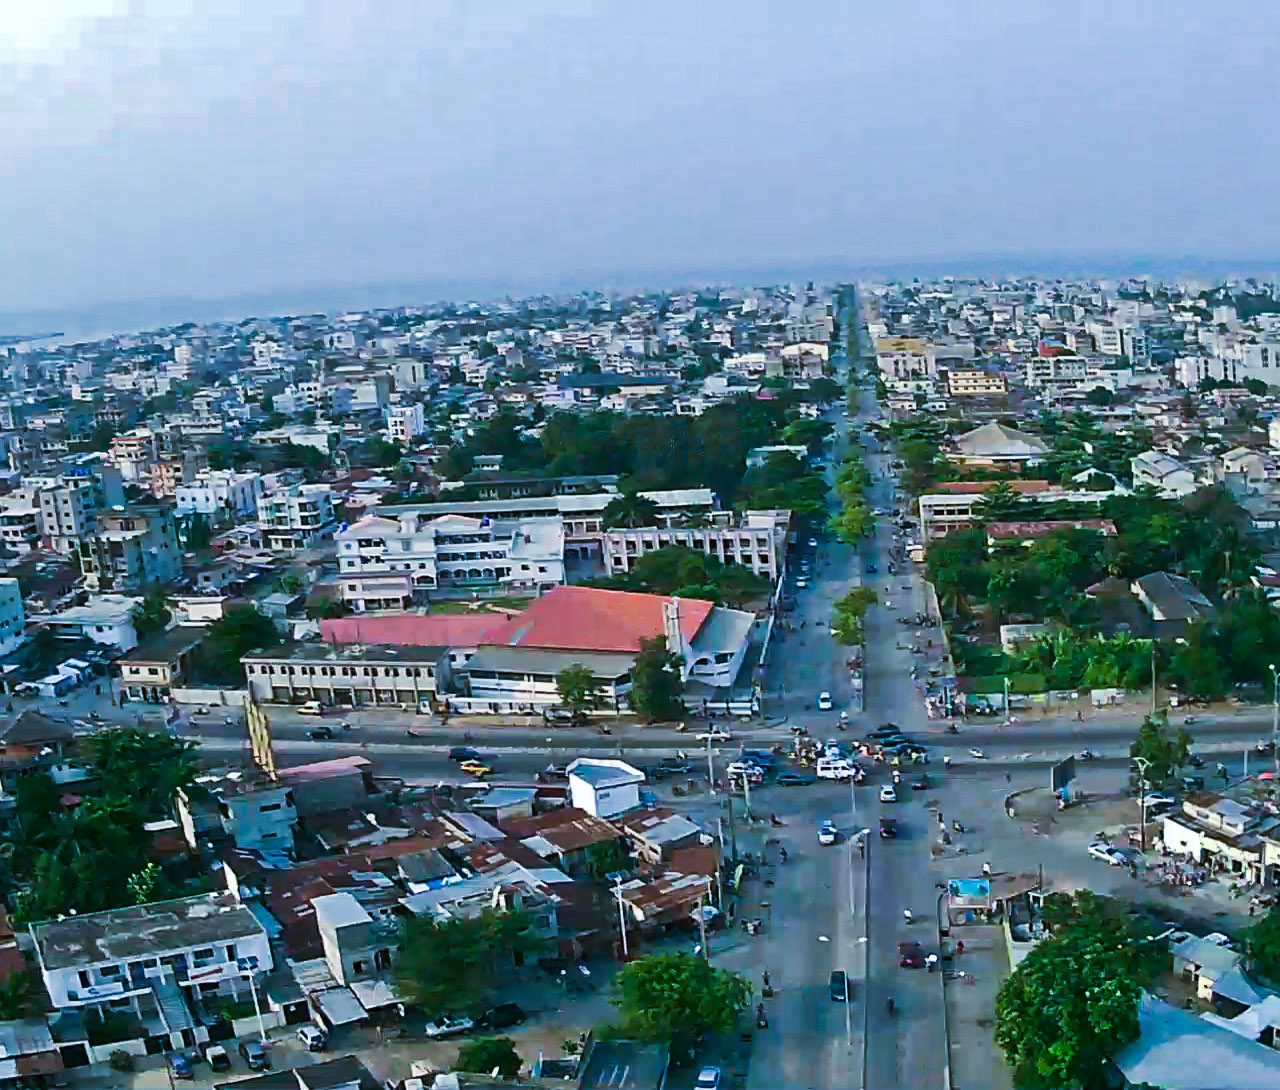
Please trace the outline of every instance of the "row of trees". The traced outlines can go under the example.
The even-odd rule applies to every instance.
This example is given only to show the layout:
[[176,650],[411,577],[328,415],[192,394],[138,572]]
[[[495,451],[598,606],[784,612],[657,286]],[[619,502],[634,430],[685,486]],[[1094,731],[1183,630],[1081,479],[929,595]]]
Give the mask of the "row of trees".
[[864,643],[864,618],[869,607],[878,601],[878,595],[873,588],[866,586],[857,586],[833,604],[831,627],[834,637],[840,642],[846,645],[855,645]]
[[670,545],[640,556],[629,573],[590,580],[587,585],[604,588],[708,600],[735,608],[759,601],[769,594],[769,582],[744,565],[735,563],[727,564],[698,550],[681,545]]

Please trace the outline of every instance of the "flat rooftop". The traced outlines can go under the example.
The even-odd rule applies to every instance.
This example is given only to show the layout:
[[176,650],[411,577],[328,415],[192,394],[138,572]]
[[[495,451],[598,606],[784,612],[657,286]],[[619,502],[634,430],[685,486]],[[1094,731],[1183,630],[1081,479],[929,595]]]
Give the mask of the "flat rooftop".
[[321,662],[342,663],[375,662],[412,663],[435,663],[450,649],[446,646],[428,646],[377,644],[333,644],[320,641],[291,643],[265,651],[251,652],[242,657],[245,662]]
[[43,966],[51,970],[158,956],[191,947],[221,943],[266,934],[255,916],[228,891],[135,906],[32,924],[30,929]]

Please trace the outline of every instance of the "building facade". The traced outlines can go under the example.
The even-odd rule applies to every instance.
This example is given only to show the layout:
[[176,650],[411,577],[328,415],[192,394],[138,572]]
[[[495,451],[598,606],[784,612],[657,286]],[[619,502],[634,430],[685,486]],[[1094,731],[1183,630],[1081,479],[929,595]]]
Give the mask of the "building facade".
[[330,486],[323,484],[303,484],[281,488],[259,495],[257,501],[258,517],[269,548],[274,551],[295,552],[305,549],[332,535],[337,524]]
[[166,504],[149,504],[98,514],[96,529],[78,541],[76,552],[87,587],[92,592],[141,592],[154,583],[166,583],[177,577],[181,559],[172,507]]
[[605,531],[602,539],[606,570],[609,575],[629,573],[641,556],[668,546],[679,545],[699,551],[724,563],[738,563],[775,583],[783,572],[790,511],[746,511],[737,526],[695,528],[665,527],[617,528]]

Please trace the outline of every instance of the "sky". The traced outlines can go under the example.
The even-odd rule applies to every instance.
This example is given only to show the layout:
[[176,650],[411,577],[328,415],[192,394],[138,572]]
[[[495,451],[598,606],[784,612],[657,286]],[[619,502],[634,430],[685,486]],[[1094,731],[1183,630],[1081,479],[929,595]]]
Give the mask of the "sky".
[[428,282],[560,284],[682,272],[927,262],[974,268],[973,262],[1141,257],[1280,258],[1280,66],[1270,45],[1280,39],[1280,5],[1076,1],[869,3],[862,0],[637,0],[197,0],[0,1],[0,313],[88,307],[117,299],[215,299],[309,287]]

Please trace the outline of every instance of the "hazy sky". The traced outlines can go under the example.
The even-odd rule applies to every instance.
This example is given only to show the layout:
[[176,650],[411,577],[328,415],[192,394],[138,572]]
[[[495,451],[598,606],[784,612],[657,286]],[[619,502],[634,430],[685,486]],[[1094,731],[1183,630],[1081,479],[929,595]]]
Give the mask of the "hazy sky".
[[846,256],[855,261],[1035,254],[1280,256],[1279,5],[1105,2],[872,2],[493,0],[0,0],[0,311],[153,296],[217,297],[246,291],[404,279],[543,278],[782,263]]

